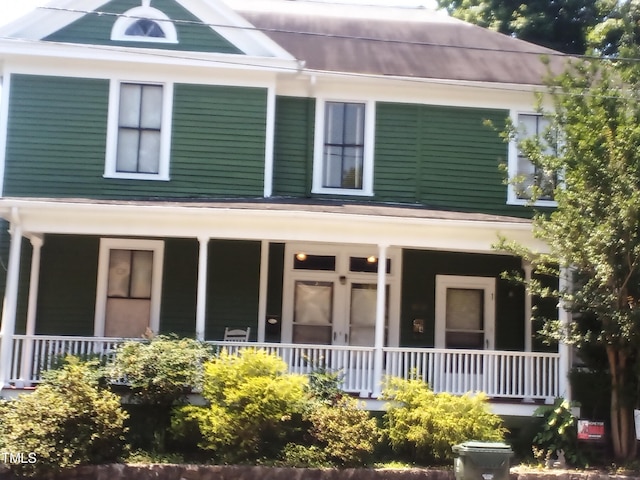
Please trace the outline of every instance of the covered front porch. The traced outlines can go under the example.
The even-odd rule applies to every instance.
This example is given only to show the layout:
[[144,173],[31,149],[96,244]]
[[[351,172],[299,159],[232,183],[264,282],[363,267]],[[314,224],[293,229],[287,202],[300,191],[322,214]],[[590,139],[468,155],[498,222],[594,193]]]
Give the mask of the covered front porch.
[[[498,278],[505,267],[522,267],[518,259],[497,255],[490,246],[501,234],[536,247],[527,221],[487,215],[439,212],[420,209],[350,204],[292,204],[277,201],[193,203],[2,199],[0,213],[10,224],[10,243],[0,343],[0,380],[6,393],[40,382],[42,372],[67,353],[108,357],[125,338],[139,338],[146,327],[155,333],[177,333],[228,348],[262,348],[282,356],[292,372],[305,373],[321,367],[342,373],[344,390],[375,403],[386,375],[425,380],[436,392],[485,392],[505,415],[530,415],[537,403],[568,395],[569,350],[562,344],[557,352],[536,351],[529,319],[533,301]],[[126,258],[134,258],[149,271],[149,285],[135,287],[148,293],[128,298],[111,284],[110,272],[124,252]],[[226,325],[252,327],[252,342],[224,344],[221,333]],[[474,314],[450,308],[470,298]],[[141,323],[128,313],[142,311],[147,319]]]
[[[382,347],[382,367],[377,372],[374,347],[290,344],[262,342],[236,342],[210,341],[210,345],[233,352],[246,348],[258,348],[280,356],[288,365],[291,373],[307,374],[320,367],[342,373],[342,389],[365,399],[377,400],[386,375],[407,379],[417,379],[427,382],[434,391],[456,394],[482,391],[493,401],[496,413],[518,412],[523,415],[528,414],[541,402],[547,403],[559,396],[564,385],[560,372],[560,357],[559,353],[516,352],[422,348]],[[12,390],[35,386],[41,381],[43,372],[54,366],[67,354],[96,358],[108,362],[115,349],[126,340],[103,337],[49,336],[44,335],[13,335],[12,356],[6,382]]]

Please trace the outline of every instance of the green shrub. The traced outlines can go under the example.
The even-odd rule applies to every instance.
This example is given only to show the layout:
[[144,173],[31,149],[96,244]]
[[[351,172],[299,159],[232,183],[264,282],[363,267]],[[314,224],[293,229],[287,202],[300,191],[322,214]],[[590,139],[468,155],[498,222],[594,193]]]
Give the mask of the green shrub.
[[553,458],[558,451],[563,451],[566,462],[573,466],[582,467],[586,466],[586,458],[579,448],[577,441],[577,420],[571,410],[573,404],[562,398],[556,398],[553,405],[545,405],[538,407],[533,415],[541,419],[539,430],[533,439],[532,450],[536,459],[543,463]]
[[210,403],[207,407],[185,406],[176,410],[172,421],[173,431],[179,436],[191,436],[195,427],[201,436],[200,447],[213,452],[221,460],[227,462],[241,462],[252,461],[265,456],[275,458],[281,450],[301,429],[300,419],[304,409],[306,377],[298,375],[287,374],[287,364],[278,357],[259,350],[247,349],[235,354],[228,354],[224,349],[219,356],[204,365],[203,397]]
[[332,405],[322,404],[311,410],[308,419],[312,425],[310,434],[319,444],[327,458],[332,464],[344,467],[354,467],[366,464],[378,443],[380,435],[376,420],[370,416],[369,412],[358,408],[357,400],[344,396]]
[[435,462],[439,463],[450,462],[453,458],[452,446],[469,440],[488,441],[503,441],[505,430],[499,417],[489,412],[487,408],[486,396],[482,394],[457,396],[445,393],[435,394],[424,382],[417,380],[406,380],[394,378],[388,381],[383,397],[391,402],[385,416],[388,440],[394,451],[413,461],[424,464]]
[[186,395],[194,389],[199,389],[202,382],[202,365],[209,355],[209,351],[204,344],[194,339],[165,336],[158,336],[146,341],[129,341],[117,348],[113,361],[106,368],[106,373],[109,380],[115,383],[124,379],[131,389],[133,397],[137,402],[150,405],[171,406],[182,403],[186,400]]
[[282,452],[282,464],[288,467],[305,468],[324,468],[333,466],[327,458],[327,456],[322,448],[316,445],[301,445],[299,444],[291,443],[286,445]]
[[60,370],[51,372],[43,383],[33,393],[22,395],[15,400],[5,403],[0,410],[0,441],[3,451],[21,453],[34,459],[34,462],[16,463],[9,465],[15,472],[22,475],[33,475],[83,464],[94,464],[117,461],[125,451],[124,426],[126,414],[121,410],[119,396],[98,388],[96,370],[70,356]]

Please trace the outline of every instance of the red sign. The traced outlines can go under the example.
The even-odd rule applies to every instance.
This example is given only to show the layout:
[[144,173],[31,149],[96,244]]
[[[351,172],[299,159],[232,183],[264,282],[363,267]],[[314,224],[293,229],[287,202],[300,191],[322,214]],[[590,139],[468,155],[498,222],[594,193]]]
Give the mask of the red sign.
[[597,422],[586,420],[578,420],[578,432],[577,436],[578,440],[603,440],[605,432],[604,422]]

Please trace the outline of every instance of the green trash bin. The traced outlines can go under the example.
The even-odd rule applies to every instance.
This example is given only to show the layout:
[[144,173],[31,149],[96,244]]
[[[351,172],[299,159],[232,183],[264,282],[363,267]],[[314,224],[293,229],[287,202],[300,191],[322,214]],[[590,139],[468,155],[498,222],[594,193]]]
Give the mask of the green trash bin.
[[503,443],[469,441],[452,447],[455,455],[454,466],[456,480],[509,480],[510,458],[514,455],[510,446]]

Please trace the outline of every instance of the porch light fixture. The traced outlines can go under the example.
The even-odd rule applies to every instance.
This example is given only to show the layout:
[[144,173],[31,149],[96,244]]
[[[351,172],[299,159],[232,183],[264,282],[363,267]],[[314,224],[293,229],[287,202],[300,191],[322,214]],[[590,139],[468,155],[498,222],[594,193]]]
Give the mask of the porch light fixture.
[[377,262],[377,258],[375,256],[371,255],[372,256],[367,257],[367,262],[370,263],[375,263]]
[[302,252],[300,252],[296,254],[296,259],[299,261],[304,261],[308,258],[307,257],[306,253]]

